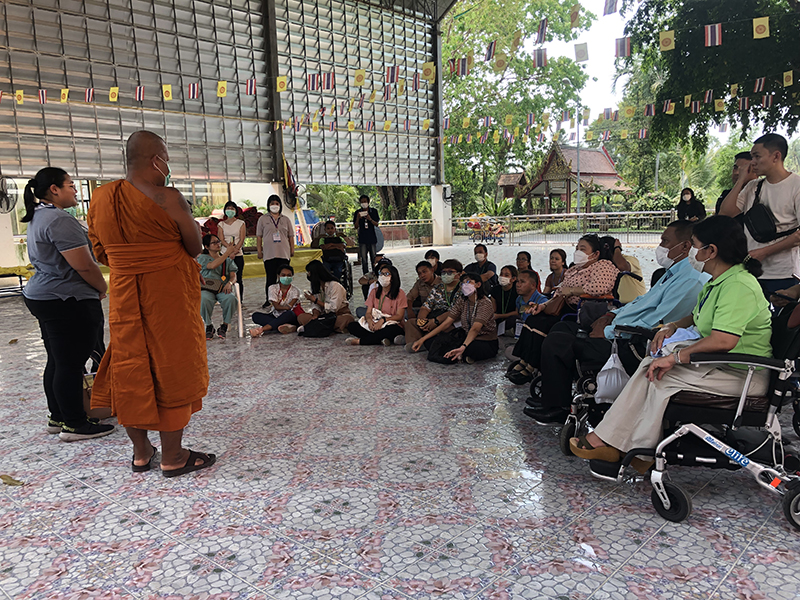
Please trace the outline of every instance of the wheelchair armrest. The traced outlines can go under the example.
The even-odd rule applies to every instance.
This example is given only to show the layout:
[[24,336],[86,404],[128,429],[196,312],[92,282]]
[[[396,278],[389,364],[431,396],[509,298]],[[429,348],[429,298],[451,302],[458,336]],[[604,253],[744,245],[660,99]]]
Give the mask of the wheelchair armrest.
[[628,271],[621,271],[617,277],[621,279],[624,276],[628,276],[634,279],[639,281],[643,281],[643,277],[632,272]]
[[752,355],[733,353],[694,353],[690,355],[690,362],[693,364],[715,364],[713,363],[747,365],[758,366],[780,371],[785,368],[785,361],[780,359],[768,358]]
[[615,333],[622,333],[641,336],[646,339],[652,340],[659,329],[653,329],[642,327],[622,325],[618,325],[614,327]]

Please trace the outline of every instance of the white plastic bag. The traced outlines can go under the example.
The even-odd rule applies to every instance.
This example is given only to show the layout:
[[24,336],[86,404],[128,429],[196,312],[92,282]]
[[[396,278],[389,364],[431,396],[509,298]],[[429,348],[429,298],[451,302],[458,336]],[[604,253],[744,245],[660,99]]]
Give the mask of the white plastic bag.
[[598,403],[613,403],[626,385],[630,379],[630,377],[625,370],[619,357],[616,339],[612,345],[612,352],[610,357],[603,367],[598,373],[596,378],[597,388],[595,395],[595,401]]

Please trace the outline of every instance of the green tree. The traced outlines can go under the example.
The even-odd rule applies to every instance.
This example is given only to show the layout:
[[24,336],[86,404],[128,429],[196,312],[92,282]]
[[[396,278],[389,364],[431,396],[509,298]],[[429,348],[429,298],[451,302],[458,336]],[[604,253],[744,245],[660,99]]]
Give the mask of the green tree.
[[[688,141],[695,150],[705,150],[709,142],[709,128],[726,120],[740,126],[744,135],[758,123],[768,130],[784,128],[793,134],[800,119],[800,107],[797,102],[797,85],[783,88],[783,71],[800,69],[800,30],[797,22],[800,11],[799,0],[628,0],[624,0],[622,12],[634,11],[625,29],[630,38],[634,56],[620,60],[620,68],[626,69],[639,60],[645,68],[656,68],[664,73],[664,80],[656,96],[656,110],[651,127],[654,146],[664,149]],[[702,100],[706,90],[713,90],[714,97],[726,99],[724,112],[716,112],[713,104],[701,104],[701,110],[693,114],[683,104],[684,96],[691,94],[693,100]],[[704,47],[704,24],[723,23],[723,42],[721,46]],[[770,16],[770,37],[763,39],[753,39],[752,18]],[[753,92],[755,80],[766,76],[765,92],[773,96],[773,106],[768,108],[761,105],[761,94]],[[659,33],[665,30],[675,31],[675,50],[664,52],[659,51]],[[739,110],[738,101],[729,99],[732,84],[739,84],[739,95],[751,98],[749,110]],[[674,116],[661,112],[661,104],[667,99],[678,100]]]
[[343,185],[308,185],[306,191],[306,196],[309,208],[314,209],[320,219],[326,219],[332,216],[336,222],[350,222],[353,214],[358,207],[358,200],[359,192],[355,187]]
[[[533,136],[525,143],[523,139],[528,114],[533,113],[538,121],[546,111],[554,115],[577,104],[577,95],[588,77],[579,65],[567,58],[549,59],[545,68],[534,68],[530,43],[542,18],[548,17],[547,39],[571,40],[595,18],[592,13],[582,12],[578,29],[570,27],[569,12],[571,4],[552,0],[542,0],[533,5],[525,0],[488,0],[467,5],[464,10],[454,10],[442,21],[444,74],[442,72],[444,114],[450,118],[450,128],[442,133],[448,142],[451,136],[462,136],[462,143],[444,143],[445,175],[453,190],[453,208],[456,215],[469,215],[479,207],[485,194],[495,194],[497,179],[504,172],[529,170],[544,158],[548,146],[536,142]],[[474,65],[467,76],[461,77],[449,73],[448,59],[466,57],[471,51],[474,55]],[[495,72],[494,62],[484,62],[486,46],[496,40],[498,56],[507,57],[508,66]],[[483,145],[479,140],[484,130],[478,120],[487,116],[493,118],[488,139]],[[510,139],[501,135],[498,144],[493,139],[494,132],[513,134],[519,128],[512,144]],[[519,48],[512,52],[512,41],[516,31],[520,32],[522,42]],[[504,125],[507,114],[513,118],[510,126]],[[561,84],[565,76],[571,80],[571,86]],[[465,116],[471,118],[467,128],[462,126]],[[556,120],[552,117],[551,132]]]

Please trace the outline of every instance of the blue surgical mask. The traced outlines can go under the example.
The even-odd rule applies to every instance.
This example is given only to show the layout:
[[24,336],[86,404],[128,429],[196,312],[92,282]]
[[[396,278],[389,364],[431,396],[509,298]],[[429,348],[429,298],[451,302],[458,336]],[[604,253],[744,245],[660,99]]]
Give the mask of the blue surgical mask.
[[227,209],[229,210],[225,210],[225,215],[229,218],[234,218],[236,215],[236,211],[232,209]]
[[153,166],[165,177],[165,181],[163,185],[166,187],[170,185],[169,184],[171,179],[171,168],[168,162],[159,156],[155,157],[164,162],[167,166],[167,172],[166,174],[158,167],[154,164]]
[[293,280],[293,276],[283,276],[281,277],[280,278],[280,284],[287,286],[291,284]]

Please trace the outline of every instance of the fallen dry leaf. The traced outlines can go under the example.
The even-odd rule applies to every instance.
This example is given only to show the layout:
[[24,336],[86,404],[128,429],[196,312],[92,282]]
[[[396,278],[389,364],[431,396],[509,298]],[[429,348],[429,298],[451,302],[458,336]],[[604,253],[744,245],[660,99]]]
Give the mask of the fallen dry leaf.
[[23,486],[24,484],[23,482],[15,479],[8,475],[0,475],[0,480],[4,485],[15,486]]
[[8,342],[9,345],[14,344],[18,342],[18,339],[16,338],[12,339]]

